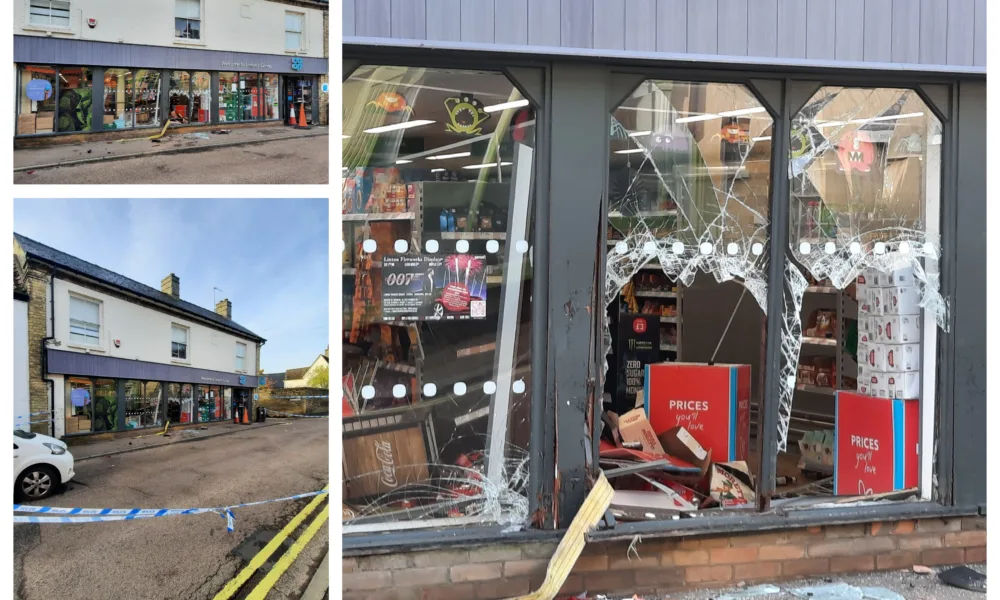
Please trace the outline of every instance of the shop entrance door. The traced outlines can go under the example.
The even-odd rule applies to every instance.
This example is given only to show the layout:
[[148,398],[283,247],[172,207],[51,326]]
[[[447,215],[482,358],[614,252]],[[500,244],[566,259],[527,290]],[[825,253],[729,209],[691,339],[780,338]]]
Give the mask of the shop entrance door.
[[284,101],[282,111],[282,119],[284,123],[289,124],[290,109],[294,107],[295,123],[300,123],[300,111],[304,111],[305,123],[310,126],[314,123],[312,118],[313,84],[313,78],[309,76],[285,76],[283,88]]

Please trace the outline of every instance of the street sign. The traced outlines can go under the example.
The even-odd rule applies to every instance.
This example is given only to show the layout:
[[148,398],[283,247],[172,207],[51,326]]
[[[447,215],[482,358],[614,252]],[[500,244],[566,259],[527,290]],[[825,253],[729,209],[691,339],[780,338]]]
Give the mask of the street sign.
[[328,82],[324,82],[323,84],[322,82],[321,89],[322,93],[328,93],[329,89],[329,84]]
[[259,400],[259,394],[256,394],[256,392],[253,396],[253,400],[255,401]]

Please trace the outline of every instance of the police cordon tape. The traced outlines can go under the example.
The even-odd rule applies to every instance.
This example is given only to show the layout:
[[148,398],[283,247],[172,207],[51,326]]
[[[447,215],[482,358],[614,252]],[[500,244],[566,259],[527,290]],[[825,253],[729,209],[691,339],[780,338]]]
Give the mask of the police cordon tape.
[[327,488],[323,490],[286,497],[214,508],[162,509],[128,509],[52,507],[14,504],[14,512],[34,513],[34,515],[14,515],[14,523],[71,524],[120,521],[183,515],[214,513],[224,517],[227,522],[227,532],[234,532],[235,518],[232,511],[236,509],[276,502],[296,500],[330,493]]

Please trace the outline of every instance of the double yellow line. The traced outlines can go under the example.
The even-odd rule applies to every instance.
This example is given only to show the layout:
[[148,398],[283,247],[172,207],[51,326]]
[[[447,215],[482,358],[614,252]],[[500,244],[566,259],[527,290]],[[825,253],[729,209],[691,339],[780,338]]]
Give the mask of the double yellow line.
[[[280,531],[214,598],[214,600],[230,600],[257,570],[261,568],[289,536],[328,498],[328,493],[317,496]],[[270,591],[328,519],[329,515],[329,503],[327,503],[316,517],[255,588],[246,596],[246,600],[263,600]],[[325,486],[323,490],[328,490],[329,486]]]

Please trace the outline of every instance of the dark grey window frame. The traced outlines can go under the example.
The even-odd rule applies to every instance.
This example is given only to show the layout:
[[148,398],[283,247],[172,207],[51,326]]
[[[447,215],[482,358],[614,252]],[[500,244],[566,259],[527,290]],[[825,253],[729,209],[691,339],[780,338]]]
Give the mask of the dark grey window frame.
[[[591,310],[603,285],[604,215],[606,211],[607,128],[622,80],[664,79],[744,84],[755,94],[774,119],[770,191],[769,285],[768,314],[783,313],[783,267],[789,259],[787,154],[791,118],[820,86],[914,88],[943,122],[941,196],[942,294],[956,302],[959,285],[970,308],[967,322],[985,314],[985,253],[978,236],[958,236],[957,198],[969,198],[972,213],[985,212],[985,77],[979,74],[931,73],[906,70],[888,72],[853,68],[748,66],[738,72],[722,62],[665,63],[649,59],[623,64],[621,60],[563,56],[541,61],[536,55],[469,50],[460,54],[432,49],[350,45],[344,47],[344,80],[362,63],[509,71],[511,64],[543,70],[546,92],[539,107],[536,189],[535,240],[534,324],[543,337],[532,348],[533,388],[530,502],[541,528],[507,535],[494,527],[344,537],[345,555],[493,542],[550,539],[567,526],[585,497],[588,487],[566,477],[583,471],[589,479],[599,470],[593,459],[598,434],[591,429],[591,439],[556,439],[555,430],[584,433],[601,407],[593,389],[599,387],[601,310]],[[985,488],[979,493],[974,481],[985,480],[985,420],[985,383],[955,380],[957,311],[952,307],[950,332],[938,332],[936,499],[929,501],[831,509],[806,509],[779,513],[767,507],[774,485],[777,438],[777,361],[780,357],[780,319],[767,319],[767,370],[761,417],[761,456],[758,512],[717,518],[620,524],[614,529],[591,533],[589,539],[630,539],[637,534],[654,537],[730,533],[881,520],[985,514]],[[577,210],[550,221],[549,217],[570,195],[560,190],[585,189],[600,196],[600,212]],[[593,153],[574,169],[561,168],[556,152],[588,145],[604,152],[599,166]],[[978,435],[962,439],[965,448],[980,448],[978,461],[955,464],[957,427],[974,427]],[[588,89],[580,84],[582,73],[590,72],[590,92],[606,96],[603,114],[595,114],[595,98],[574,97],[578,106],[560,105],[559,99]],[[548,332],[599,343],[562,346],[557,358]],[[965,345],[963,357],[986,351],[984,334]],[[985,230],[983,219],[963,213],[961,224]],[[587,137],[594,129],[583,115],[604,124],[601,138]],[[558,444],[560,482],[555,492],[555,453]],[[552,284],[546,269],[568,273]],[[957,493],[956,483],[972,487],[975,493]],[[586,281],[573,280],[572,274],[589,273]],[[958,162],[959,155],[973,155],[975,160]],[[974,261],[971,273],[965,274],[968,260]],[[575,376],[576,388],[566,389]]]

